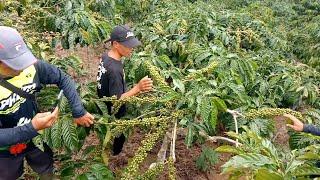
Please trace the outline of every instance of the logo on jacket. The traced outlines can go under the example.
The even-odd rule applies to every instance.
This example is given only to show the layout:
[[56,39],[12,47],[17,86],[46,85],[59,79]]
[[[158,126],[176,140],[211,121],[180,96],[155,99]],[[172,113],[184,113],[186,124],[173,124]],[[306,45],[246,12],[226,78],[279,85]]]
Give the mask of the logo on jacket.
[[[25,101],[25,99],[20,97],[20,96],[15,93],[12,93],[8,98],[0,100],[0,111],[4,111],[10,109],[8,108],[16,107],[10,111],[15,111],[19,108],[20,104],[24,103]],[[34,83],[25,86],[21,88],[22,90],[28,93],[33,93],[35,91],[36,87],[36,83]],[[3,113],[1,112],[0,112],[1,115]],[[17,104],[18,102],[19,104]]]
[[97,84],[98,89],[101,89],[101,81],[100,83],[103,74],[105,74],[107,70],[105,69],[103,61],[101,61],[98,68],[98,73],[97,78],[98,86]]
[[21,119],[20,117],[18,124],[17,122],[17,126],[22,126],[31,122],[31,119],[23,117]]

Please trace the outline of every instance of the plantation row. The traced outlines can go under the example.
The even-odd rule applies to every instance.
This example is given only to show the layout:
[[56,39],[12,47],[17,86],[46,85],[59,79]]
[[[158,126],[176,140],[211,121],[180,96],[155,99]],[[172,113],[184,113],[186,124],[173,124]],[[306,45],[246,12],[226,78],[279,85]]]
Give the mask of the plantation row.
[[[93,50],[104,44],[114,26],[120,24],[129,24],[143,44],[135,51],[130,59],[124,59],[126,80],[130,88],[145,76],[151,77],[155,86],[152,92],[119,100],[115,97],[98,98],[96,94],[96,82],[79,82],[78,89],[85,107],[96,119],[93,127],[89,128],[76,127],[72,122],[71,111],[65,98],[61,104],[59,121],[33,140],[40,148],[44,142],[53,148],[61,165],[57,173],[61,178],[92,179],[155,179],[165,171],[170,179],[177,179],[175,147],[177,134],[182,133],[185,138],[186,148],[191,148],[196,143],[203,143],[205,139],[219,139],[219,147],[205,152],[203,156],[212,157],[202,161],[202,168],[206,162],[210,168],[218,161],[213,154],[231,153],[233,155],[220,169],[231,178],[247,177],[253,179],[290,179],[312,175],[320,175],[320,169],[315,166],[319,156],[319,137],[309,134],[289,130],[289,148],[275,143],[276,131],[276,123],[273,118],[289,114],[308,124],[320,125],[320,71],[319,47],[320,3],[316,1],[262,1],[244,0],[212,1],[162,0],[121,0],[99,1],[77,0],[26,0],[22,1],[8,0],[0,2],[0,24],[17,28],[37,57],[56,65],[66,72],[70,72],[78,79],[99,72],[87,72],[83,67],[83,61],[76,55],[60,59],[56,52],[59,46],[66,50],[73,51],[83,46]],[[114,174],[108,169],[110,145],[114,138],[124,133],[130,137],[134,128],[141,128],[146,135],[140,146],[121,173]],[[43,111],[51,108],[59,91],[57,87],[47,87],[36,97]],[[142,172],[141,165],[159,140],[164,148],[159,151],[157,160],[147,171]],[[83,149],[85,139],[91,132],[95,132],[99,139],[100,145]],[[127,107],[127,115],[118,120],[115,115],[124,103]],[[86,152],[86,156],[74,162],[69,156],[75,154],[80,150]],[[110,115],[104,102],[112,102],[113,109]]]

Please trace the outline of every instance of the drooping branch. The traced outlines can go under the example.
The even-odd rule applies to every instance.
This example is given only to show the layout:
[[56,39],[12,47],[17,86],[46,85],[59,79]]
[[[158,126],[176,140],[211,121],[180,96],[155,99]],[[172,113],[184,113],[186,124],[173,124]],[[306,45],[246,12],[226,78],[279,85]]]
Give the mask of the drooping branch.
[[226,141],[230,143],[237,145],[235,146],[243,145],[237,141],[233,140],[232,139],[220,136],[209,136],[205,133],[201,131],[200,130],[199,135],[200,135],[204,137],[208,140],[213,142],[217,142],[219,140]]
[[[237,117],[242,116],[243,118],[243,115],[237,111],[233,110],[227,109],[227,112],[231,114],[233,117],[233,119],[235,124],[235,128],[236,134],[240,133],[238,131],[238,126]],[[235,141],[237,142],[236,146],[238,146],[238,139]]]

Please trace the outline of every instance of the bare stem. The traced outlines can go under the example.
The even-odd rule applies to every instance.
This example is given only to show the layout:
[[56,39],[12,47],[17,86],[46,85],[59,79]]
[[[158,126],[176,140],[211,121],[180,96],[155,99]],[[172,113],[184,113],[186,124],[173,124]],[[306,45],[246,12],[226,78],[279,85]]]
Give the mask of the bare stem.
[[177,120],[175,120],[175,123],[174,128],[172,132],[172,137],[171,146],[170,150],[172,158],[173,158],[173,162],[176,162],[175,150],[175,146],[177,133]]
[[226,141],[230,143],[237,145],[235,146],[242,145],[242,144],[237,141],[233,140],[232,139],[220,136],[209,136],[203,132],[201,131],[198,133],[202,136],[206,137],[208,141],[209,140],[215,142],[217,142],[217,140],[221,140]]
[[[235,129],[237,135],[238,133],[238,126],[237,117],[242,116],[244,116],[242,114],[237,111],[233,110],[231,110],[227,109],[227,112],[231,114],[233,117],[233,118],[235,125]],[[235,145],[238,146],[238,139],[236,139],[237,144]]]

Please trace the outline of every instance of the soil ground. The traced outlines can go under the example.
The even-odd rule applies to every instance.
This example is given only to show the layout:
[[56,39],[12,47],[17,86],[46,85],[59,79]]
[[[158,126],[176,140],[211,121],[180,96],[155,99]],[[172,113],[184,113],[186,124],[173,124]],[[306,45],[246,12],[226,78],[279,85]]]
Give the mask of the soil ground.
[[[212,180],[217,179],[221,180],[228,179],[228,175],[220,175],[221,170],[220,166],[230,158],[230,154],[220,154],[219,159],[217,164],[211,168],[208,172],[203,172],[197,169],[196,164],[196,160],[200,155],[202,151],[203,146],[214,148],[218,146],[217,143],[208,142],[202,145],[196,142],[191,148],[187,148],[184,142],[185,137],[178,134],[176,144],[176,161],[175,165],[177,173],[176,174],[178,180],[194,180],[192,179],[201,180]],[[118,174],[128,163],[128,160],[133,157],[135,152],[141,144],[141,142],[145,136],[145,132],[139,129],[135,129],[135,130],[125,143],[123,150],[119,155],[115,156],[111,156],[110,161],[109,168]],[[144,171],[148,169],[151,163],[156,162],[157,158],[157,153],[159,152],[162,141],[159,141],[151,151],[141,167],[141,170]],[[161,175],[160,174],[159,179],[163,180],[168,179],[167,173],[165,173]],[[166,153],[169,154],[169,152]]]

